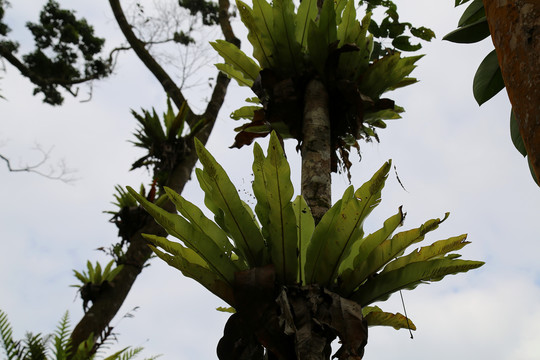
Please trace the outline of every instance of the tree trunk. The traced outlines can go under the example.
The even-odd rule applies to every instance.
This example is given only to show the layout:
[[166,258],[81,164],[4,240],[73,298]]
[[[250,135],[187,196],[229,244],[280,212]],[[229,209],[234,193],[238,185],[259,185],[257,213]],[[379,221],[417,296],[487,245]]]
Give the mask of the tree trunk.
[[499,0],[483,0],[490,31],[506,87],[527,153],[538,183],[540,183],[540,68],[540,0],[517,0],[513,1]]
[[302,159],[301,192],[310,208],[316,223],[318,223],[322,217],[331,206],[331,132],[329,113],[328,94],[323,83],[317,79],[313,79],[308,84],[306,88],[304,100],[303,136],[302,147]]
[[[135,281],[152,253],[141,233],[154,234],[160,236],[166,236],[167,234],[164,229],[147,216],[140,229],[130,238],[128,250],[126,252],[126,261],[123,268],[112,282],[110,287],[99,296],[76,326],[71,335],[72,346],[74,350],[92,334],[96,338],[107,330],[110,323],[121,307]],[[121,29],[138,56],[161,84],[168,96],[170,96],[179,108],[185,100],[180,90],[168,75],[150,55],[135,36],[123,13],[119,0],[110,0],[110,4]],[[210,100],[205,111],[201,116],[189,111],[188,121],[192,126],[199,118],[204,118],[206,125],[195,135],[203,144],[207,142],[225,98],[228,85],[230,81],[225,74],[219,73]],[[180,194],[186,183],[190,180],[192,171],[198,159],[195,149],[193,138],[188,141],[188,150],[182,162],[172,170],[166,185]],[[232,42],[239,46],[239,41],[234,35],[230,26],[228,9],[229,5],[229,0],[219,0],[220,9],[219,18],[221,27],[227,41]],[[169,211],[175,211],[173,204],[169,202],[164,208]]]

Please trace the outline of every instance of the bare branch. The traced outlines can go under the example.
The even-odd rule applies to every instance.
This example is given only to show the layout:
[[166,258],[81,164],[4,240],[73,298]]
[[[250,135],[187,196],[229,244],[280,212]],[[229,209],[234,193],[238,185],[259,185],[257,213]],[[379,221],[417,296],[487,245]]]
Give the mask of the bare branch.
[[74,183],[77,179],[71,175],[75,173],[75,171],[68,168],[64,160],[60,160],[57,165],[57,167],[49,166],[49,171],[46,172],[42,171],[43,167],[49,161],[53,146],[48,150],[44,150],[38,145],[33,149],[41,153],[41,159],[33,164],[27,164],[16,167],[12,166],[10,159],[0,153],[0,159],[4,160],[9,171],[12,172],[24,172],[33,173],[51,180],[58,180],[67,183]]

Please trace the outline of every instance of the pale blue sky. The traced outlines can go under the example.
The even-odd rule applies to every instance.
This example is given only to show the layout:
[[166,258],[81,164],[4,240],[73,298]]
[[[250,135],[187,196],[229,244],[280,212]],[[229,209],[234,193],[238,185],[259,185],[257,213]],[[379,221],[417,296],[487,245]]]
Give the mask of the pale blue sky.
[[[388,128],[380,132],[381,144],[362,144],[362,163],[353,157],[353,184],[358,188],[387,158],[392,158],[407,192],[403,190],[391,172],[381,203],[366,225],[367,231],[374,230],[402,204],[407,214],[405,229],[450,211],[451,216],[425,243],[468,232],[471,243],[461,251],[464,258],[487,261],[483,268],[403,293],[408,313],[418,327],[413,341],[406,331],[371,328],[365,359],[453,359],[536,360],[540,358],[540,280],[538,218],[540,211],[540,189],[532,183],[525,161],[511,144],[509,132],[509,102],[504,92],[479,108],[472,97],[472,80],[477,66],[490,50],[490,39],[475,45],[460,45],[440,41],[443,35],[454,29],[462,9],[455,10],[451,0],[398,2],[402,19],[434,29],[438,38],[423,47],[426,54],[413,74],[422,82],[390,95],[407,110],[401,121],[389,122]],[[47,148],[54,145],[53,162],[63,158],[80,179],[71,186],[29,174],[8,173],[4,166],[0,167],[0,235],[3,246],[0,255],[0,308],[8,313],[19,338],[26,330],[51,332],[66,309],[75,323],[83,312],[71,284],[75,283],[71,269],[83,269],[87,260],[104,259],[94,248],[116,241],[116,229],[101,211],[110,209],[115,184],[135,186],[150,179],[144,171],[127,172],[140,153],[128,143],[136,124],[128,109],[163,108],[166,100],[160,87],[133,55],[122,55],[115,76],[95,84],[92,102],[82,103],[67,97],[65,107],[53,108],[42,104],[39,97],[31,97],[32,86],[8,65],[0,86],[7,101],[0,100],[0,152],[18,162],[32,159],[35,141]],[[215,348],[228,315],[213,310],[224,304],[193,281],[156,259],[137,281],[115,324],[121,346],[145,346],[147,355],[164,353],[163,359],[215,359]],[[241,190],[250,191],[252,149],[230,149],[237,124],[227,116],[251,94],[232,84],[208,147]],[[62,2],[66,6],[73,6],[95,26],[98,34],[106,36],[110,47],[122,41],[106,2]],[[6,16],[20,42],[26,41],[18,26],[36,13],[37,1],[17,0]],[[287,144],[295,185],[299,184],[298,161],[293,142]],[[202,205],[202,195],[193,181],[183,193],[186,198]],[[344,174],[333,177],[334,198],[349,185]],[[403,312],[398,296],[378,305],[391,312]],[[190,91],[190,101],[200,108],[204,87]],[[140,306],[133,319],[118,319],[135,306]],[[241,26],[235,23],[239,36]]]

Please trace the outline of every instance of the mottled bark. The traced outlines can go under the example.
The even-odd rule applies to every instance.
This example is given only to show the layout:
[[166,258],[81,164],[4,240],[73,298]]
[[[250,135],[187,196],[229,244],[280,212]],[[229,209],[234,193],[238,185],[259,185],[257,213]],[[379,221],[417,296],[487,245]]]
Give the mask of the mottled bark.
[[331,207],[331,140],[328,95],[323,83],[317,79],[313,79],[307,84],[304,101],[303,137],[302,146],[302,159],[301,192],[311,209],[316,223],[318,223],[324,214]]
[[502,74],[509,98],[532,166],[538,180],[540,180],[540,1],[536,0],[483,0],[492,39],[496,50]]
[[[137,233],[130,238],[123,269],[113,280],[109,289],[100,295],[76,326],[71,337],[74,349],[91,335],[97,336],[105,330],[116,314],[125,300],[137,277],[150,257],[151,251],[141,234],[153,234],[166,237],[166,232],[148,215]],[[118,0],[109,0],[118,23],[131,46],[142,61],[158,80],[176,105],[181,106],[185,99],[180,90],[165,71],[151,56],[146,50],[142,42],[136,38],[124,16],[123,11]],[[205,118],[206,125],[195,135],[203,144],[207,142],[225,97],[228,85],[230,81],[226,76],[220,73],[217,78],[210,100],[203,114],[197,115],[190,112],[189,122],[193,123],[200,118]],[[192,171],[198,158],[194,146],[193,139],[189,139],[186,154],[182,162],[171,172],[166,185],[180,194],[186,183],[190,180]],[[228,0],[221,0],[219,18],[226,40],[239,45],[239,41],[234,35],[230,26],[228,11],[229,4]],[[167,203],[164,208],[168,211],[174,211],[173,203]]]

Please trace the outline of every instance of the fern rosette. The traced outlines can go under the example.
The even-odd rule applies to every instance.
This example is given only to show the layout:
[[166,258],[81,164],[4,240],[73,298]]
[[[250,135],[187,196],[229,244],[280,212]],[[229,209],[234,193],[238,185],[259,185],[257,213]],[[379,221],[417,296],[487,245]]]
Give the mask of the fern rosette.
[[253,0],[253,8],[238,0],[237,5],[242,20],[249,32],[247,37],[253,48],[253,60],[233,44],[220,40],[210,43],[224,59],[226,63],[215,65],[242,86],[249,86],[258,97],[247,100],[253,103],[243,107],[230,114],[233,119],[247,119],[251,121],[235,129],[238,133],[232,147],[240,147],[251,143],[255,138],[265,136],[275,129],[282,138],[294,138],[302,142],[302,115],[304,111],[304,97],[306,86],[311,79],[317,78],[324,82],[329,97],[332,140],[332,165],[335,172],[339,162],[349,169],[348,153],[351,147],[358,147],[358,139],[377,138],[376,128],[386,128],[385,120],[399,119],[403,108],[395,105],[393,100],[382,98],[384,92],[415,83],[416,79],[408,77],[421,56],[403,57],[396,51],[387,49],[383,57],[372,59],[374,43],[373,36],[367,32],[371,23],[371,13],[367,14],[361,22],[357,20],[354,2],[349,0],[325,1],[319,10],[316,0],[302,0],[296,12],[293,2],[289,0],[276,0],[270,4],[263,0]]
[[[132,189],[127,189],[168,233],[180,241],[150,235],[146,236],[157,256],[189,277],[193,278],[242,314],[248,312],[258,326],[271,323],[257,318],[261,308],[275,307],[277,299],[288,305],[296,295],[309,296],[314,290],[335,298],[331,304],[338,304],[345,313],[356,306],[362,312],[357,316],[371,326],[380,325],[415,329],[414,324],[401,314],[386,313],[372,303],[385,300],[393,293],[403,289],[412,289],[420,284],[440,280],[447,275],[463,272],[483,266],[483,262],[460,259],[454,252],[469,244],[465,234],[438,241],[405,254],[409,247],[423,240],[428,233],[434,231],[448,216],[429,220],[417,227],[406,231],[397,231],[405,219],[401,207],[376,231],[366,235],[364,231],[364,222],[381,200],[381,193],[391,166],[391,161],[386,162],[366,183],[355,190],[351,185],[316,226],[308,206],[301,195],[293,198],[294,190],[290,177],[290,169],[277,135],[272,132],[266,156],[257,142],[254,147],[253,189],[257,202],[254,212],[239,196],[237,190],[223,169],[198,141],[196,148],[203,168],[196,171],[198,181],[205,193],[205,204],[214,215],[214,220],[209,219],[200,209],[172,190],[166,189],[168,198],[177,206],[178,214],[169,213],[149,201]],[[259,308],[245,310],[256,303]]]

